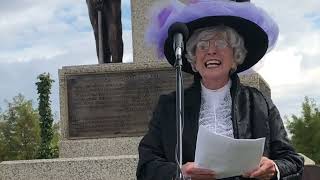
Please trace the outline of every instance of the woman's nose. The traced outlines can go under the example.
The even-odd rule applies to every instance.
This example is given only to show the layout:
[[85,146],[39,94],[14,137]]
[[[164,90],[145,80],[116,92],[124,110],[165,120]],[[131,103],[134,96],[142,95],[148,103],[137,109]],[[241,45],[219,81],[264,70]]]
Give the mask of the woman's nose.
[[209,48],[207,53],[210,54],[216,54],[217,52],[217,48],[214,43],[210,43]]

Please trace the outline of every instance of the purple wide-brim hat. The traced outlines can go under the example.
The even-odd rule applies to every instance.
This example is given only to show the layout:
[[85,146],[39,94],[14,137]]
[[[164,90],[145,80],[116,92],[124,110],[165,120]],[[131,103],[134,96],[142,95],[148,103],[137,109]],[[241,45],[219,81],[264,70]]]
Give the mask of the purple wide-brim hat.
[[[246,48],[248,52],[244,61],[243,64],[239,65],[236,72],[238,73],[247,70],[257,63],[265,54],[273,48],[276,43],[279,33],[279,29],[277,25],[269,15],[262,9],[249,2],[237,2],[225,0],[189,0],[189,2],[185,4],[174,0],[169,3],[155,6],[152,10],[152,17],[146,31],[146,43],[151,46],[155,46],[159,58],[166,58],[171,65],[174,65],[175,61],[175,57],[172,45],[172,38],[168,36],[168,30],[173,23],[180,22],[187,24],[190,36],[196,30],[202,28],[219,25],[229,26],[235,30],[243,37]],[[183,56],[183,63],[182,70],[189,73],[194,74],[194,72],[189,62]]]

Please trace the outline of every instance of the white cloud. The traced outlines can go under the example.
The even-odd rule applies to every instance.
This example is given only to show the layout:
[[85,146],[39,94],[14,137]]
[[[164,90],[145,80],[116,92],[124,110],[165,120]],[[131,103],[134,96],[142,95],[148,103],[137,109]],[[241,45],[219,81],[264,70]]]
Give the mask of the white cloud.
[[278,107],[282,115],[299,114],[304,96],[308,96],[315,99],[318,102],[320,102],[320,92],[316,89],[320,89],[319,77],[320,77],[319,61],[320,55],[320,26],[315,26],[315,20],[319,17],[320,1],[316,0],[305,1],[291,0],[285,0],[279,1],[275,0],[261,1],[262,0],[257,0],[253,2],[262,7],[271,14],[280,27],[280,36],[277,45],[273,51],[266,55],[262,62],[263,66],[258,69],[258,71],[270,85],[272,93],[272,97],[275,103]]
[[[1,31],[0,36],[2,42],[0,46],[0,52],[11,50],[19,51],[24,48],[31,48],[38,47],[49,44],[51,47],[65,41],[70,41],[70,39],[75,39],[77,34],[77,26],[84,27],[83,16],[87,16],[83,10],[82,10],[86,5],[82,3],[76,3],[72,5],[70,1],[55,0],[49,1],[37,1],[28,1],[30,5],[25,8],[21,8],[18,10],[13,9],[7,13],[1,13],[0,22],[0,27]],[[74,20],[76,27],[63,21],[63,17],[59,17],[62,8],[68,8],[64,12],[72,11],[65,16],[76,17]],[[88,26],[86,22],[86,26]]]
[[291,48],[288,48],[288,49],[280,51],[275,50],[273,51],[265,57],[264,63],[263,67],[259,70],[259,72],[271,86],[284,85],[292,84],[296,84],[297,82],[301,82],[301,70],[300,66],[302,58],[302,57],[296,54],[295,55],[295,50]]

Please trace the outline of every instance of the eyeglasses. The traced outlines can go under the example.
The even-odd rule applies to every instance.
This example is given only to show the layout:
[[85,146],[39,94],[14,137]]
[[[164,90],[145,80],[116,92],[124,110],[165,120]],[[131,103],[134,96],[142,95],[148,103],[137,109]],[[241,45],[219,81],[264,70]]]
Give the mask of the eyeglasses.
[[210,44],[210,40],[212,43],[212,41],[214,42],[214,46],[218,49],[223,49],[227,47],[229,45],[227,41],[222,39],[216,40],[212,40],[213,39],[209,40],[200,40],[196,45],[197,49],[199,49],[201,51],[208,51],[211,43]]

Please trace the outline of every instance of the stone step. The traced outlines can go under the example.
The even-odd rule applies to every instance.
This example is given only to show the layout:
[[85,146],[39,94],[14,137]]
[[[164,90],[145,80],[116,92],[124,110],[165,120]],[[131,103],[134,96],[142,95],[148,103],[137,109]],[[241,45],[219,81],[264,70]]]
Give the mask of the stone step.
[[62,140],[60,143],[60,151],[59,157],[62,158],[86,157],[109,156],[133,155],[138,154],[138,145],[142,137],[118,137],[116,138],[110,138],[94,139],[72,140]]
[[138,155],[124,155],[122,156],[94,157],[74,158],[45,159],[39,160],[3,161],[0,165],[0,179],[3,180],[82,180],[80,179],[89,180],[132,180],[136,179],[135,175],[138,159]]

